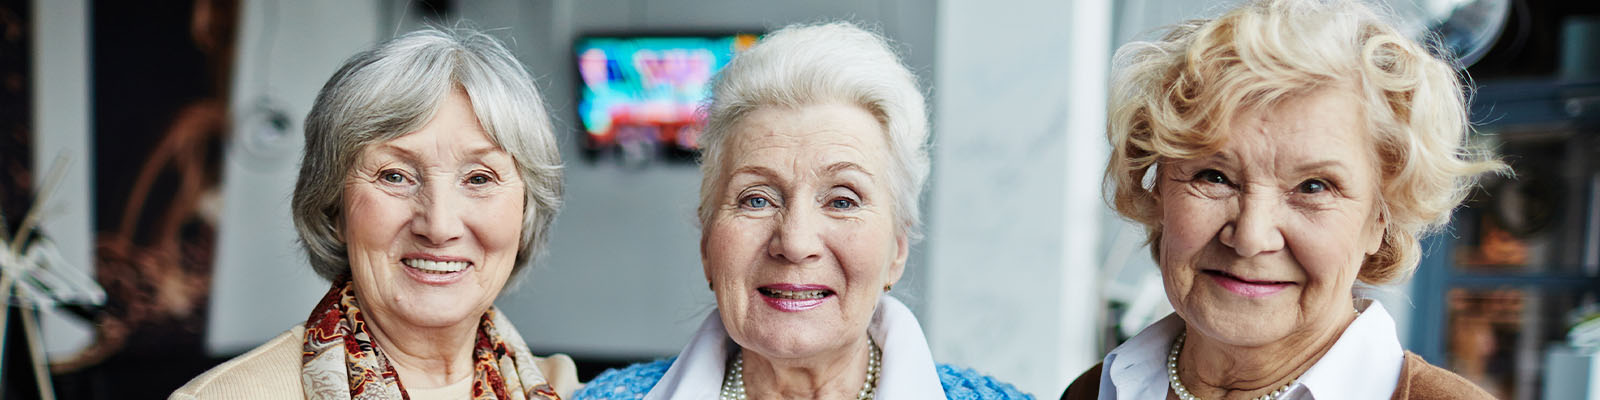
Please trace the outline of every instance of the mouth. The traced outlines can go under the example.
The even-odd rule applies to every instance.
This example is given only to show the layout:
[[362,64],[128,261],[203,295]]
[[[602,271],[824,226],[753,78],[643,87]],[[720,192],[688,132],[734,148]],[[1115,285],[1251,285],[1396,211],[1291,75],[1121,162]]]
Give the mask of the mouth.
[[778,284],[763,286],[756,289],[768,305],[780,311],[791,312],[808,310],[821,305],[828,299],[837,295],[832,289],[821,285],[809,285]]
[[1226,290],[1248,298],[1262,298],[1278,293],[1296,284],[1295,282],[1251,279],[1242,277],[1218,270],[1202,270],[1201,272],[1210,277],[1213,281]]
[[402,263],[412,269],[427,274],[436,274],[441,275],[454,273],[462,271],[470,267],[473,263],[466,261],[453,261],[431,260],[419,258],[403,258]]

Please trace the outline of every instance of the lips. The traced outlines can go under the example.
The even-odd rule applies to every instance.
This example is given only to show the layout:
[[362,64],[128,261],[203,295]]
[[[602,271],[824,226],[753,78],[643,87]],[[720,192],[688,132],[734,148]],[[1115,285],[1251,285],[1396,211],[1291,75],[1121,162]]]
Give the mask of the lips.
[[422,253],[410,253],[402,256],[400,261],[404,266],[405,275],[419,283],[430,285],[449,285],[459,281],[474,267],[474,263],[465,258],[444,256]]
[[775,284],[758,287],[756,290],[768,305],[780,311],[791,312],[803,311],[815,308],[821,305],[836,294],[832,289],[822,285]]
[[1249,298],[1260,298],[1270,296],[1293,286],[1295,282],[1248,279],[1219,270],[1201,270],[1217,284],[1230,292]]
[[402,259],[402,263],[409,267],[417,269],[429,273],[443,274],[457,272],[465,269],[471,265],[471,262],[461,261],[440,261],[412,258]]

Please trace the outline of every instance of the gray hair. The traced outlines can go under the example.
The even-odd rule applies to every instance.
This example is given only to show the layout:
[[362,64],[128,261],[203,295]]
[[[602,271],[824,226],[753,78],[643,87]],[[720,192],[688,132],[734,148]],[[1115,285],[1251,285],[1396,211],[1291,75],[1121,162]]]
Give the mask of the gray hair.
[[723,180],[723,147],[740,121],[755,110],[765,107],[793,108],[836,101],[859,106],[873,115],[882,126],[890,152],[889,186],[894,198],[897,230],[913,241],[920,238],[921,223],[919,201],[930,168],[927,148],[928,124],[924,96],[917,88],[915,76],[906,68],[885,39],[848,22],[791,25],[767,35],[751,48],[735,57],[717,77],[712,90],[706,129],[698,140],[702,149],[699,221],[703,228],[715,208],[712,204]]
[[525,189],[520,245],[513,269],[513,276],[544,249],[552,221],[560,207],[563,188],[560,154],[541,97],[528,72],[498,40],[477,30],[461,28],[427,28],[399,36],[351,57],[324,85],[306,119],[304,155],[292,201],[294,223],[313,269],[329,281],[349,272],[347,250],[338,228],[343,200],[343,180],[363,148],[414,132],[431,120],[440,102],[458,87],[464,90],[480,123],[492,141],[512,156]]

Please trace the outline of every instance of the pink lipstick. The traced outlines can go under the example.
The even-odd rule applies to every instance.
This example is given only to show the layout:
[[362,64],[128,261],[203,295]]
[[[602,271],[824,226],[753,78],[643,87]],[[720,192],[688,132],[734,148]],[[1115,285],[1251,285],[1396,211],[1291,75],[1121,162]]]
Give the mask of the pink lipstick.
[[1217,284],[1226,290],[1247,298],[1263,298],[1280,292],[1292,286],[1293,282],[1247,280],[1225,272],[1213,270],[1205,270],[1204,272]]
[[836,294],[832,289],[822,285],[782,284],[775,284],[758,287],[757,291],[768,305],[780,311],[789,312],[798,312],[812,309],[821,305]]

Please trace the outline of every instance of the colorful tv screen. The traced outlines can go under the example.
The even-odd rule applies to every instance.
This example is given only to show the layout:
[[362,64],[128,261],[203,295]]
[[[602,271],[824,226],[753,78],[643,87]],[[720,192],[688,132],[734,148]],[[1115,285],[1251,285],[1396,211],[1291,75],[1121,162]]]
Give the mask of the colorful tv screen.
[[754,33],[698,36],[587,36],[576,40],[575,51],[581,83],[577,109],[582,125],[585,147],[592,151],[619,149],[626,155],[649,157],[646,153],[693,152],[698,149],[696,140],[704,122],[701,107],[709,95],[711,79],[736,53],[754,44],[758,37]]

